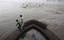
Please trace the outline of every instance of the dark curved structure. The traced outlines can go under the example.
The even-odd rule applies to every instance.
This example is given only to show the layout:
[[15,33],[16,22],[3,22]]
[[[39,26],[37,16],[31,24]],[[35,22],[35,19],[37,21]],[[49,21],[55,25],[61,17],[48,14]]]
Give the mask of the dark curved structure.
[[[54,33],[47,29],[47,24],[39,22],[40,21],[34,20],[30,20],[26,22],[25,21],[23,28],[24,26],[24,30],[22,32],[18,32],[18,33],[19,34],[15,33],[13,38],[11,39],[13,40],[17,40],[21,37],[23,37],[21,36],[30,30],[33,29],[35,29],[41,33],[46,39],[47,40],[60,40]],[[10,40],[10,35],[9,37],[5,40]],[[16,34],[16,35],[15,36],[15,34]]]
[[33,24],[38,26],[43,29],[47,29],[47,24],[40,22],[36,20],[30,20],[24,23],[24,28],[28,27],[28,26]]
[[47,40],[49,40],[47,36],[43,33],[43,29],[34,24],[29,25],[19,36],[18,36],[16,40],[17,40],[21,37],[22,37],[23,34],[31,30],[31,29],[35,29],[41,33],[43,37],[44,36]]

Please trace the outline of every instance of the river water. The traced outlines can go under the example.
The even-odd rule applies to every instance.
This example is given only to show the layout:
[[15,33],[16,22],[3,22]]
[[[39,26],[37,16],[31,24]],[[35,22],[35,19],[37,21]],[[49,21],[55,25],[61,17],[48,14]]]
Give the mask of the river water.
[[42,5],[42,7],[37,7],[33,8],[33,7],[22,8],[21,6],[21,2],[17,1],[18,0],[14,1],[9,0],[11,1],[6,0],[8,1],[0,1],[0,6],[1,4],[0,9],[0,39],[1,39],[6,36],[10,34],[12,31],[17,29],[16,25],[16,21],[15,21],[17,18],[20,19],[19,16],[21,13],[23,16],[23,20],[26,21],[31,19],[35,19],[45,23],[48,24],[48,29],[55,33],[61,40],[64,40],[64,6],[62,5],[63,6],[59,5]]

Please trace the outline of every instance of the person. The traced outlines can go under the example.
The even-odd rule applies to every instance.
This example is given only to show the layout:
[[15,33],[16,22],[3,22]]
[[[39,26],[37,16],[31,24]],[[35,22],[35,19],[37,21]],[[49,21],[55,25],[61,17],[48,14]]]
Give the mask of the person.
[[18,26],[19,31],[21,31],[21,21],[20,23],[18,19],[16,19],[17,24],[15,25]]
[[23,26],[24,25],[22,15],[20,15],[21,20],[19,21],[21,21],[21,25],[22,29],[24,29]]

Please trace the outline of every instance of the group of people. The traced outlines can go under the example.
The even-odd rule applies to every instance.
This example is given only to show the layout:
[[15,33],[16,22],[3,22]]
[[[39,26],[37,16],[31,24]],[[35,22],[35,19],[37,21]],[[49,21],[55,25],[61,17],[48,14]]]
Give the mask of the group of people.
[[16,25],[20,32],[21,31],[23,30],[23,20],[22,15],[20,15],[21,21],[17,19],[16,20]]

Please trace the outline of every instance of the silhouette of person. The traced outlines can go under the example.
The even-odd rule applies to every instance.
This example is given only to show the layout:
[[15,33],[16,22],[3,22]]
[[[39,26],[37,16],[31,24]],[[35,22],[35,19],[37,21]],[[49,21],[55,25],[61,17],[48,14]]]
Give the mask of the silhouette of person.
[[19,31],[21,31],[21,22],[18,21],[18,19],[16,19],[17,24],[15,25],[18,26]]

